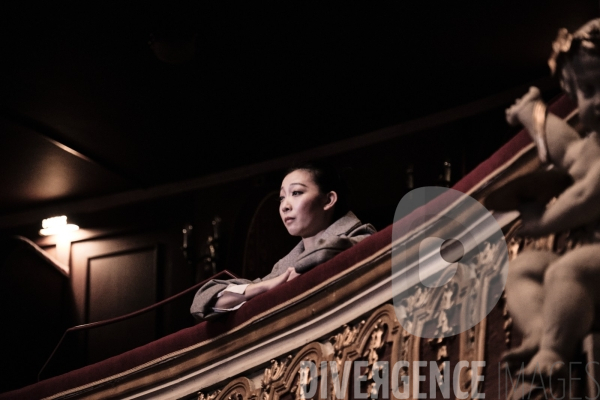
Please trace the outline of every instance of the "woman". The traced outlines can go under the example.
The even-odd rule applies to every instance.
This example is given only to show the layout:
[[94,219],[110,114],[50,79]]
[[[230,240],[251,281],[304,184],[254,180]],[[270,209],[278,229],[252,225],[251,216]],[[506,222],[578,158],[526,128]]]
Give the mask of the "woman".
[[368,236],[374,233],[375,229],[369,224],[364,224],[349,210],[346,191],[339,175],[334,169],[325,165],[307,164],[290,170],[283,180],[280,192],[280,203],[279,210],[281,218],[289,233],[302,239],[290,253],[276,263],[270,274],[263,278],[252,281],[243,279],[221,280],[210,280],[196,294],[190,312],[199,320],[224,312],[236,310],[248,300],[288,281],[324,262]]

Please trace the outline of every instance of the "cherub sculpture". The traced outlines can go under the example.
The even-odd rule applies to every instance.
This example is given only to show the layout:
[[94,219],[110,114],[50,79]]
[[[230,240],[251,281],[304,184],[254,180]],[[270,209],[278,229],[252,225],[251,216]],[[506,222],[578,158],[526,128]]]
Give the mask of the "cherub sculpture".
[[[508,306],[516,323],[524,335],[521,346],[506,353],[503,358],[509,365],[519,367],[525,362],[525,376],[541,375],[548,376],[563,374],[583,337],[599,325],[600,319],[596,318],[596,307],[600,302],[600,55],[600,19],[594,19],[572,34],[562,29],[553,45],[553,53],[548,65],[559,78],[563,89],[578,103],[580,124],[586,130],[581,134],[555,115],[548,113],[537,88],[533,88],[506,111],[508,123],[523,125],[533,138],[542,161],[551,165],[553,173],[560,179],[550,182],[551,189],[540,187],[549,179],[530,180],[529,194],[539,191],[539,198],[530,197],[518,206],[522,219],[521,236],[538,236],[579,228],[587,229],[591,233],[587,242],[561,255],[548,251],[526,251],[519,255],[510,267],[506,290]],[[554,195],[558,197],[549,206],[545,203]],[[557,192],[548,197],[553,190]]]

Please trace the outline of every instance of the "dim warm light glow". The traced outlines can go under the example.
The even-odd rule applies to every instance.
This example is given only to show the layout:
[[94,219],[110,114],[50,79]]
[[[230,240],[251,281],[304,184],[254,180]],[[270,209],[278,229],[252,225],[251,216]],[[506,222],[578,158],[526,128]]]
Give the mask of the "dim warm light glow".
[[79,229],[79,226],[72,224],[67,224],[67,216],[56,216],[58,217],[47,218],[42,221],[42,229],[39,231],[40,235],[47,236],[60,234],[75,231]]

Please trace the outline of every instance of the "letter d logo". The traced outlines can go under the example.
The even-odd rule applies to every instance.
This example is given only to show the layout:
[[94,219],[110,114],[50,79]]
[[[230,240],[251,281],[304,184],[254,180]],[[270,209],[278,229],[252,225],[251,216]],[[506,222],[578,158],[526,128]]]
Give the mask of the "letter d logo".
[[417,188],[405,195],[397,206],[394,221],[392,243],[392,281],[393,301],[397,317],[405,330],[414,335],[427,338],[447,337],[460,333],[477,325],[494,307],[504,289],[508,268],[508,254],[503,233],[490,212],[478,202],[469,196],[452,189],[436,187]]

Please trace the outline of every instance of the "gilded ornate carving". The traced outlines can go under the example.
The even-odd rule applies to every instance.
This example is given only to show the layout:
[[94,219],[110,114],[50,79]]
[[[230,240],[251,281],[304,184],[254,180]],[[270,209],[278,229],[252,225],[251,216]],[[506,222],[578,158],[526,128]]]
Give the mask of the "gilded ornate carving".
[[505,335],[505,343],[509,348],[511,344],[512,334],[513,321],[510,315],[507,305],[506,297],[504,293],[501,299],[502,309],[502,316],[504,320],[503,328]]
[[444,361],[448,361],[448,346],[449,338],[445,337],[441,337],[443,338],[427,339],[427,344],[435,351],[436,355],[435,360],[437,364],[441,375],[439,379],[440,384],[444,382],[444,372],[445,366]]
[[[411,391],[404,389],[404,382],[411,382],[401,378],[412,376],[413,361],[418,360],[419,349],[419,338],[410,334],[401,327],[397,319],[393,305],[387,304],[377,309],[365,323],[356,342],[356,351],[346,351],[345,360],[354,360],[360,357],[368,362],[362,376],[366,378],[367,392],[371,394],[372,398],[381,398],[382,394],[376,392],[382,389],[377,387],[373,378],[375,374],[381,375],[386,362],[391,366],[395,365],[398,360],[407,361],[409,365],[403,367],[398,371],[399,375],[397,381],[400,386],[399,390],[412,395]],[[389,359],[383,359],[384,353],[389,355]],[[388,353],[387,348],[391,349]]]
[[[305,400],[305,388],[311,385],[312,381],[318,382],[320,371],[319,366],[322,361],[328,361],[331,351],[327,351],[327,347],[318,342],[314,342],[305,346],[301,349],[287,362],[287,366],[270,385],[268,392],[263,387],[263,394],[269,394],[267,398],[278,399],[285,395],[290,394],[297,400]],[[309,367],[309,362],[317,367],[314,377]]]
[[397,347],[399,348],[398,355],[398,360],[408,361],[409,362],[408,366],[401,367],[399,373],[399,378],[400,390],[404,390],[404,382],[409,379],[412,366],[412,361],[419,360],[419,350],[420,342],[418,337],[412,335],[405,330],[401,328]]
[[361,330],[365,323],[363,319],[361,322],[355,325],[351,328],[347,325],[343,325],[343,331],[331,337],[329,340],[331,342],[334,349],[334,359],[337,363],[338,371],[342,370],[344,355],[344,350],[354,344],[358,336],[359,331]]
[[[459,345],[459,360],[468,362],[469,367],[461,369],[459,376],[459,384],[460,390],[469,393],[469,400],[473,393],[482,393],[483,387],[472,388],[472,378],[475,372],[470,369],[474,362],[485,361],[485,347],[486,335],[485,335],[487,320],[481,317],[480,313],[487,313],[490,309],[489,301],[493,306],[501,298],[502,292],[498,290],[498,285],[494,285],[491,281],[498,273],[503,261],[503,248],[498,244],[485,243],[484,251],[480,251],[468,260],[469,268],[475,275],[471,281],[476,290],[470,290],[470,295],[458,300],[463,303],[462,312],[462,318],[468,321],[469,328],[458,335]],[[514,242],[508,244],[509,255],[518,248]],[[477,376],[483,376],[483,366],[478,366]],[[468,307],[464,306],[470,302],[474,306]],[[474,324],[475,320],[481,322]],[[483,381],[477,384],[482,385]]]
[[288,365],[292,358],[292,355],[288,355],[283,361],[279,362],[276,360],[271,360],[271,367],[266,369],[265,369],[261,383],[261,385],[263,388],[271,385],[271,383],[279,379],[283,375],[286,370]]
[[[474,361],[485,361],[485,332],[487,321],[484,319],[474,327],[464,332],[459,335],[459,360],[463,361],[467,361],[469,366],[461,370],[459,376],[459,382],[460,390],[469,393],[468,399],[472,398],[473,391],[472,382],[473,372],[471,368]],[[480,386],[476,388],[475,393],[483,393],[483,381],[477,382]],[[483,376],[483,366],[479,366],[476,375]]]
[[282,377],[286,370],[290,361],[292,360],[292,355],[289,355],[280,362],[276,360],[271,360],[271,364],[270,368],[265,369],[261,383],[261,400],[269,400],[269,394],[272,383],[278,380]]
[[[522,250],[524,239],[515,235],[521,223],[520,219],[510,227],[505,237],[507,245],[509,261],[512,262]],[[512,338],[513,321],[510,315],[506,299],[505,293],[503,293],[500,301],[502,305],[502,313],[504,321],[503,326],[506,346],[510,347]]]
[[233,391],[227,398],[227,400],[244,400],[244,396],[240,393],[236,392],[238,391]]
[[446,366],[445,361],[449,361],[448,352],[448,347],[449,337],[442,337],[440,338],[428,339],[427,342],[432,348],[436,353],[436,361],[440,375],[437,379],[438,379],[438,385],[441,387],[444,382],[445,366]]
[[363,353],[363,357],[366,357],[368,362],[368,370],[367,377],[370,381],[373,377],[373,372],[381,370],[383,367],[378,364],[379,359],[379,355],[378,353],[385,344],[385,339],[384,334],[386,330],[381,320],[379,320],[371,332],[368,346]]
[[218,396],[221,391],[222,390],[216,390],[216,391],[209,393],[211,394],[206,395],[202,392],[198,392],[198,400],[214,400]]
[[215,400],[256,400],[256,395],[253,383],[248,378],[244,377],[240,377],[231,381],[215,396]]
[[[377,395],[381,398],[380,388],[375,385],[374,374],[380,374],[386,363],[393,365],[400,360],[409,362],[407,366],[400,369],[398,383],[404,385],[403,376],[412,376],[413,361],[418,360],[420,338],[411,335],[401,327],[396,318],[394,307],[390,304],[386,304],[371,312],[369,318],[354,324],[345,325],[334,335],[324,342],[314,342],[308,344],[292,355],[272,360],[264,371],[258,388],[254,389],[252,382],[245,377],[234,379],[221,389],[207,395],[203,392],[198,394],[198,400],[278,400],[284,397],[296,400],[308,400],[306,390],[314,383],[321,383],[324,378],[327,382],[325,387],[328,399],[336,399],[336,393],[331,374],[331,362],[338,366],[338,371],[341,375],[346,362],[365,360],[368,365],[361,371],[366,381],[363,389],[373,397]],[[322,361],[327,363],[327,369],[321,370]],[[413,394],[401,386],[398,390]],[[318,368],[311,370],[307,361]],[[320,384],[316,398],[320,398]],[[353,379],[347,379],[351,386]],[[340,388],[347,393],[348,388]],[[326,371],[327,376],[321,376]]]
[[509,261],[511,261],[516,258],[517,254],[518,254],[522,244],[522,239],[514,236],[510,237],[510,239],[507,235],[506,239],[507,243],[507,248]]
[[473,251],[465,256],[460,262],[456,263],[456,268],[445,270],[440,277],[436,278],[441,284],[437,286],[416,285],[411,293],[405,295],[401,303],[397,304],[399,317],[403,327],[418,336],[430,338],[443,337],[449,337],[474,326],[485,317],[501,296],[504,284],[497,278],[501,275],[500,271],[507,261],[504,250],[504,243],[492,243],[486,242],[479,245],[478,251]]
[[413,326],[414,323],[418,322],[417,313],[422,307],[426,305],[431,295],[432,288],[423,288],[419,286],[414,288],[413,293],[406,297],[399,311],[398,315],[402,315],[402,326],[409,331],[414,331]]
[[518,229],[522,224],[519,219],[511,227],[506,235],[506,239],[510,261],[516,258],[517,255],[526,250],[542,250],[551,251],[557,254],[563,254],[568,251],[581,246],[583,244],[595,241],[594,237],[595,233],[593,229],[584,229],[584,228],[550,234],[546,236],[536,238],[517,236]]
[[[292,387],[292,391],[295,395],[295,400],[306,400],[306,394],[305,390],[310,384],[312,379],[316,379],[316,377],[311,376],[311,372],[308,364],[301,364],[298,370],[296,384]],[[311,361],[307,359],[306,361]]]

